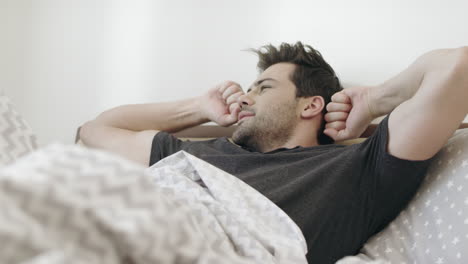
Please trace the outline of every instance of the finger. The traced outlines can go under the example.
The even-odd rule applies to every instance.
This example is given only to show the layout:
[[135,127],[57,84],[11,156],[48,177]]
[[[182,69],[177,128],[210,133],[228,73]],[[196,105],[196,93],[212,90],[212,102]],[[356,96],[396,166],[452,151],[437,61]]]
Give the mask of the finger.
[[241,110],[240,106],[236,103],[233,103],[229,108],[229,113],[222,116],[222,126],[229,126],[237,122],[238,120],[238,115]]
[[334,122],[328,123],[325,125],[325,128],[332,128],[338,131],[343,130],[346,128],[346,123],[343,121],[338,121]]
[[340,130],[336,136],[335,141],[341,141],[353,138],[350,135],[350,131],[346,129],[343,130]]
[[237,119],[237,116],[241,109],[239,104],[237,102],[232,104],[229,107],[229,113],[232,115],[234,115],[234,113]]
[[224,126],[229,126],[237,122],[237,116],[233,115],[234,114],[229,114],[229,115],[224,116],[225,120]]
[[351,100],[349,96],[347,95],[342,91],[337,93],[336,93],[332,96],[331,101],[334,102],[339,103],[350,104],[351,102]]
[[340,121],[345,121],[347,118],[349,114],[345,112],[330,112],[326,114],[325,117],[326,122],[331,123],[331,122]]
[[230,105],[231,104],[235,102],[237,102],[238,98],[244,94],[244,92],[242,91],[235,93],[229,96],[226,100],[226,104]]
[[240,88],[240,85],[235,82],[231,81],[226,81],[222,83],[221,82],[219,89],[218,89],[221,94],[223,94],[226,89],[233,85],[238,85]]
[[326,128],[328,129],[325,129],[323,133],[330,137],[331,138],[336,141],[336,137],[338,133],[339,132],[335,129],[331,128]]
[[222,94],[222,98],[225,99],[226,99],[231,95],[240,91],[242,91],[241,87],[238,85],[232,85],[228,87]]
[[237,104],[231,112],[231,115],[235,123],[236,122],[238,121],[238,116],[241,111],[241,107]]
[[329,128],[324,130],[324,134],[328,135],[330,137],[335,141],[342,141],[350,138],[348,134],[349,134],[347,130],[342,130],[338,131],[332,128]]
[[339,103],[333,102],[329,102],[331,103],[327,104],[326,110],[329,112],[350,112],[352,105],[350,104]]

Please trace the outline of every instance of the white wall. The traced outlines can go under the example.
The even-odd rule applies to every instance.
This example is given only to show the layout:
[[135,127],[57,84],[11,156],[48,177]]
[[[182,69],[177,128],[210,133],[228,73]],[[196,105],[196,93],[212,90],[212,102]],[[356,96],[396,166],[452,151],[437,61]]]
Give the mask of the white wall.
[[251,84],[257,75],[255,55],[240,50],[270,43],[293,42],[300,40],[317,48],[334,67],[345,84],[377,84],[402,70],[419,55],[431,49],[446,47],[456,47],[468,44],[468,18],[465,14],[468,9],[468,2],[460,0],[435,1],[373,0],[352,1],[246,0],[205,0],[191,1],[160,0],[0,0],[0,86],[13,98],[19,110],[38,134],[41,145],[56,141],[72,143],[76,127],[107,109],[122,104],[174,100],[197,95],[217,83],[227,79],[235,80],[245,87]]

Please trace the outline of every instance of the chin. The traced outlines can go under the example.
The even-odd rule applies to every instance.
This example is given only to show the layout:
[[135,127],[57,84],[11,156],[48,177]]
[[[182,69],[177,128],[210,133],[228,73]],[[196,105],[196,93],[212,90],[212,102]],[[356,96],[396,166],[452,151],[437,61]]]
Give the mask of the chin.
[[251,132],[249,128],[245,123],[246,122],[242,122],[240,125],[239,123],[235,131],[233,132],[232,139],[236,144],[246,144],[249,140],[251,137]]

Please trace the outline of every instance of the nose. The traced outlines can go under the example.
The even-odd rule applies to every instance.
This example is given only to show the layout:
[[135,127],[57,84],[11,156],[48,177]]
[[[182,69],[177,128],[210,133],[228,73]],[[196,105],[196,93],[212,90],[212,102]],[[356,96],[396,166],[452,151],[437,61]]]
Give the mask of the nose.
[[256,103],[255,102],[253,98],[248,94],[250,93],[246,93],[238,97],[237,102],[241,107],[242,108],[244,106],[251,106]]

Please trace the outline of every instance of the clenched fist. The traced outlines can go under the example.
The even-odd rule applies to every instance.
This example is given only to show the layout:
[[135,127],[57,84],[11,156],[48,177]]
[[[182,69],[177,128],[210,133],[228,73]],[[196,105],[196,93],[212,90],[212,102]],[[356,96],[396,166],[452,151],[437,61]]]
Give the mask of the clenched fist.
[[230,126],[238,121],[238,115],[241,109],[237,101],[240,96],[244,94],[244,93],[241,87],[238,83],[231,81],[226,81],[217,85],[211,89],[205,94],[202,97],[201,107],[204,114],[207,118],[221,126]]
[[326,124],[324,133],[332,138],[336,141],[358,138],[366,129],[372,120],[376,117],[371,109],[371,98],[370,98],[373,87],[350,87],[333,95],[330,102],[327,106],[328,113],[325,116]]

